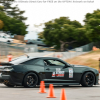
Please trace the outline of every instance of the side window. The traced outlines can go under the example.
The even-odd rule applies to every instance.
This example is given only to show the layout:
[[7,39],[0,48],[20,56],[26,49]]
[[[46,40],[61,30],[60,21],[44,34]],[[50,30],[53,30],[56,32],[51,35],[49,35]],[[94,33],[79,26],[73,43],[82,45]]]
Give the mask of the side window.
[[28,60],[30,61],[26,61],[20,64],[32,65],[34,64],[34,61],[32,60]]
[[44,61],[41,59],[39,60],[34,64],[44,66]]
[[56,60],[45,60],[47,66],[60,66],[64,67],[66,65],[60,61]]

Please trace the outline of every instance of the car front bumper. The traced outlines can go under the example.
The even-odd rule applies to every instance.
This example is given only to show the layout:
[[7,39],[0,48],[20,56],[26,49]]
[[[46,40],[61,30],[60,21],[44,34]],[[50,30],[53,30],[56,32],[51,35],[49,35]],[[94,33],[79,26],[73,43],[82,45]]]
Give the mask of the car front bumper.
[[96,76],[95,84],[93,85],[99,85],[99,73],[97,73]]

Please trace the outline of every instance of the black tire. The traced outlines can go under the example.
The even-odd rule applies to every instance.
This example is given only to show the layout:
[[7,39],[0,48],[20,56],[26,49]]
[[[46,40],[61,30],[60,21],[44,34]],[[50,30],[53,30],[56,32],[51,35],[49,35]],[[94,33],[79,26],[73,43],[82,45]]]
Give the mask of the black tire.
[[34,73],[29,73],[25,76],[24,81],[24,87],[33,88],[37,85],[38,81],[38,76]]
[[9,83],[4,83],[4,85],[6,85],[8,87],[14,87],[14,85]]
[[9,40],[6,42],[10,43],[12,41]]
[[81,85],[84,87],[92,87],[94,85],[95,81],[95,77],[93,73],[92,72],[88,72],[84,74],[82,78]]

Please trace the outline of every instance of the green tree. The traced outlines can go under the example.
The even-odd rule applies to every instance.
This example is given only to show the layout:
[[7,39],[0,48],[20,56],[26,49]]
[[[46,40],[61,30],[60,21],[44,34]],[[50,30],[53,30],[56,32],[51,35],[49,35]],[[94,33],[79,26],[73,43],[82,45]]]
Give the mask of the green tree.
[[28,17],[24,17],[23,15],[25,12],[26,11],[21,11],[18,7],[18,5],[17,5],[14,7],[12,7],[13,1],[16,1],[14,0],[1,0],[0,2],[2,5],[3,6],[4,6],[2,10],[2,11],[6,12],[7,15],[17,19],[23,22],[28,19],[26,18]]
[[44,37],[43,36],[43,32],[41,32],[38,34],[38,38],[43,39]]
[[87,13],[85,16],[85,21],[84,19],[86,31],[86,35],[90,42],[91,41],[95,41],[93,42],[97,41],[100,41],[100,10],[98,9],[96,10],[92,13]]
[[[65,48],[64,48],[66,44],[68,45],[73,43],[76,42],[80,41],[79,36],[85,36],[84,33],[85,35],[85,30],[81,24],[77,21],[76,20],[72,21],[67,17],[61,17],[57,19],[55,19],[45,23],[45,27],[43,32],[39,33],[39,38],[42,38],[46,44],[51,46],[55,45],[57,49],[58,48],[59,49],[60,47],[60,51],[64,51]],[[80,31],[82,28],[82,34]]]
[[28,34],[27,33],[26,29],[28,25],[26,25],[24,21],[27,19],[27,18],[23,16],[23,15],[25,11],[19,11],[21,10],[17,7],[19,6],[17,5],[14,7],[12,7],[13,2],[10,1],[16,1],[14,0],[1,0],[0,3],[1,4],[3,5],[1,6],[0,7],[0,20],[2,20],[4,24],[3,30],[5,31],[9,31],[13,34],[22,35]]
[[[9,31],[13,34],[22,35],[28,34],[27,33],[26,29],[27,27],[24,23],[19,20],[6,15],[6,13],[2,11],[1,11],[0,12],[0,20],[2,20],[4,24],[3,31]],[[2,10],[2,7],[0,7],[1,10]]]
[[0,29],[2,29],[4,25],[3,21],[1,19],[0,21]]

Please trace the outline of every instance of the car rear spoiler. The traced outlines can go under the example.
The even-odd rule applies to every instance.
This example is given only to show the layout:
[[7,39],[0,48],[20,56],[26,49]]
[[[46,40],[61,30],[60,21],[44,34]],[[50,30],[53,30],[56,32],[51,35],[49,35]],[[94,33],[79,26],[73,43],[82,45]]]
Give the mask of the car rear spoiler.
[[9,66],[14,65],[14,64],[7,62],[0,62],[0,66]]

